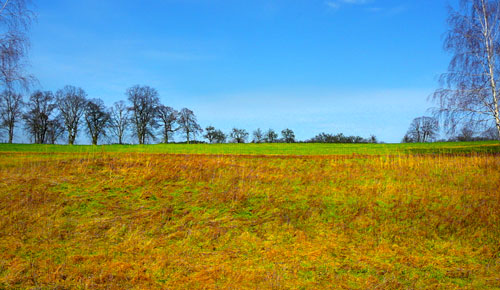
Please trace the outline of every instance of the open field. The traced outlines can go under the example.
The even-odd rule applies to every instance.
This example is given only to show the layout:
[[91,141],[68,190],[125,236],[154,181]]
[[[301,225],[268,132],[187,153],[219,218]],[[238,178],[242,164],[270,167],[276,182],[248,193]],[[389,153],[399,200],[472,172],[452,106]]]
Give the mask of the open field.
[[386,144],[321,144],[299,143],[289,144],[283,143],[261,144],[167,144],[145,145],[102,145],[98,146],[84,145],[73,146],[61,145],[12,144],[0,144],[0,152],[41,152],[45,153],[58,152],[74,153],[119,152],[153,153],[176,154],[227,154],[250,155],[341,155],[350,154],[373,155],[388,155],[429,153],[436,154],[441,153],[445,154],[468,153],[500,153],[500,142],[496,141],[487,141],[483,142],[454,142],[432,143]]
[[[287,147],[251,145],[240,146],[238,152],[220,152],[235,145],[159,145],[135,147],[119,146],[73,146],[0,145],[0,289],[402,289],[500,289],[500,156],[497,142],[475,143],[439,143],[434,148],[430,144],[380,145],[342,145],[296,144]],[[179,148],[190,154],[162,154],[164,149],[171,153]],[[217,155],[224,153],[250,154],[246,155]],[[340,151],[345,155],[325,155]]]

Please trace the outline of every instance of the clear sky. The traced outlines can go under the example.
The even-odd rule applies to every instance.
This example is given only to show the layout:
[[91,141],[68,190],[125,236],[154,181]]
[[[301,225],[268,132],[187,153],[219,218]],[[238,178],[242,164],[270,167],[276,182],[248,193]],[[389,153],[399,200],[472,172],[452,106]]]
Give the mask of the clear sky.
[[67,84],[82,87],[91,98],[100,97],[108,105],[125,98],[125,89],[137,84],[152,86],[159,91],[162,103],[178,109],[188,107],[194,111],[202,127],[212,125],[227,132],[233,127],[244,128],[250,132],[257,128],[281,130],[288,127],[294,130],[298,139],[308,139],[321,132],[368,136],[373,133],[384,142],[397,142],[401,140],[413,118],[424,115],[432,104],[427,101],[428,96],[438,87],[437,76],[446,71],[450,57],[442,48],[443,35],[446,30],[447,1],[435,0],[156,0],[135,1],[121,0],[87,0],[83,1],[35,0],[38,19],[32,30],[31,67],[43,90],[57,90]]

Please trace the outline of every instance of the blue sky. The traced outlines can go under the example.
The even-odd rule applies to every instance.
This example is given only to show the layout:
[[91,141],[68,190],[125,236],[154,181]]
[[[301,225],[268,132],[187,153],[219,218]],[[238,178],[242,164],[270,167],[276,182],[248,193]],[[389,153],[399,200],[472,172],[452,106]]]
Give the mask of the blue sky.
[[91,98],[100,97],[108,105],[125,98],[124,91],[135,84],[152,86],[159,91],[162,102],[177,109],[188,107],[194,111],[203,127],[212,125],[227,132],[233,127],[244,128],[250,132],[257,128],[281,130],[288,127],[294,130],[298,139],[304,140],[322,132],[367,136],[374,134],[382,141],[399,143],[413,118],[423,115],[432,104],[426,99],[438,86],[437,77],[446,71],[450,56],[442,50],[442,38],[446,29],[447,1],[419,0],[180,0],[117,1],[89,0],[82,1],[41,0],[35,2],[38,19],[32,30],[31,69],[40,82],[40,89],[54,91],[68,84],[82,87]]

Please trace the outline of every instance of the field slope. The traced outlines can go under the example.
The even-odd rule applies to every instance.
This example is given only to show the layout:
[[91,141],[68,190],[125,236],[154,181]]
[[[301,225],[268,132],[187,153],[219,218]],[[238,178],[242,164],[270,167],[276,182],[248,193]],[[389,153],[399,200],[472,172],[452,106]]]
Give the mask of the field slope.
[[10,144],[0,144],[0,152],[24,152],[63,153],[98,153],[102,152],[113,153],[122,153],[126,152],[145,153],[184,154],[214,154],[225,155],[229,154],[244,155],[344,155],[348,154],[373,155],[422,154],[420,153],[433,154],[487,153],[500,153],[500,141],[486,141],[484,142],[454,142],[432,143],[384,144],[318,144],[302,143],[286,144],[282,143],[262,144],[167,144],[145,145],[102,145],[98,146],[86,145],[69,146],[65,145]]
[[[453,152],[438,147],[431,153],[428,144],[390,148],[383,155],[378,147],[344,147],[346,154],[323,154],[339,148],[309,144],[297,144],[295,155],[269,146],[270,154],[254,151],[256,145],[240,146],[245,153],[227,154],[216,147],[192,147],[176,154],[163,154],[176,145],[132,147],[113,146],[81,147],[18,145],[0,145],[0,289],[421,289],[500,289],[500,154],[478,148],[499,146],[495,143],[446,144]],[[306,146],[313,154],[304,154]]]

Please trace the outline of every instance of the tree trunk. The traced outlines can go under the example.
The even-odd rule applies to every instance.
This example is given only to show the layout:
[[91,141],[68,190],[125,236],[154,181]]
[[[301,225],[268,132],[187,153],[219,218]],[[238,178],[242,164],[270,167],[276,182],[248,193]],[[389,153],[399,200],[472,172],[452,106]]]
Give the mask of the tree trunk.
[[497,112],[496,119],[496,125],[498,133],[498,139],[500,142],[500,117],[498,113]]
[[166,126],[165,125],[164,134],[164,143],[167,144],[169,140],[168,139],[168,130]]
[[11,144],[12,144],[13,140],[14,131],[14,127],[13,125],[9,125],[9,139],[8,143]]

